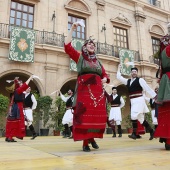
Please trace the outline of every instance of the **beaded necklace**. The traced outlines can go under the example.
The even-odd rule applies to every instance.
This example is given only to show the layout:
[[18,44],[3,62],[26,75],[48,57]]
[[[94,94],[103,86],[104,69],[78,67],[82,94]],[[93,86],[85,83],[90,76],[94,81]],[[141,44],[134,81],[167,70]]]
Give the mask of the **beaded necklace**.
[[90,87],[90,84],[87,85],[89,91],[90,97],[93,101],[94,108],[95,107],[97,107],[98,103],[101,101],[104,96],[104,88],[102,93],[99,97],[97,101],[97,99],[93,94]]

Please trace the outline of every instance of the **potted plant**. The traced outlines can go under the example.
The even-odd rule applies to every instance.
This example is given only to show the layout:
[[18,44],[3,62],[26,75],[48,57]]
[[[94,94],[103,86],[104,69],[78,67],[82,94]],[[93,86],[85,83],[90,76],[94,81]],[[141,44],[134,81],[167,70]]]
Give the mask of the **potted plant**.
[[36,116],[36,121],[37,119],[42,121],[42,124],[43,128],[40,128],[40,135],[43,136],[48,136],[49,130],[49,128],[45,128],[47,124],[47,123],[49,120],[49,116],[51,109],[51,107],[53,99],[49,96],[43,96],[39,97],[37,101]]
[[53,128],[54,137],[55,136],[57,135],[60,134],[60,132],[64,130],[64,128],[62,124],[62,119],[64,114],[66,110],[65,102],[62,101],[61,97],[57,96],[57,97],[54,104],[52,109],[51,110],[49,114],[51,119],[51,124],[50,122],[49,127]]
[[2,136],[4,131],[5,131],[5,123],[6,121],[5,120],[9,104],[9,100],[8,97],[4,96],[1,94],[0,95],[0,136]]

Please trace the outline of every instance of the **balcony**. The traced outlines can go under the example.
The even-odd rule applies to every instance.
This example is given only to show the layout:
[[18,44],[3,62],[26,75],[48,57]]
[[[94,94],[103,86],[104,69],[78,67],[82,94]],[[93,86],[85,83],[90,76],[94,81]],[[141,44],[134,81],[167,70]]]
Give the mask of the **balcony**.
[[[58,34],[54,32],[50,32],[44,31],[35,30],[36,34],[35,41],[36,44],[43,44],[52,45],[60,47],[63,47],[64,45],[64,35],[62,34]],[[10,34],[11,26],[7,24],[1,23],[0,24],[0,38],[10,38]]]
[[[50,32],[44,31],[34,30],[36,31],[36,35],[35,42],[37,44],[43,44],[56,46],[60,47],[64,47],[64,41],[65,37],[64,34],[58,34],[54,32]],[[114,57],[119,58],[119,51],[120,47],[115,46],[104,43],[97,42],[96,45],[96,52],[97,54],[101,54],[109,56],[113,56]],[[1,23],[0,24],[0,40],[1,38],[5,38],[9,39],[10,37],[10,28],[11,26],[7,24]],[[140,61],[139,51],[134,51],[134,60],[138,62]]]

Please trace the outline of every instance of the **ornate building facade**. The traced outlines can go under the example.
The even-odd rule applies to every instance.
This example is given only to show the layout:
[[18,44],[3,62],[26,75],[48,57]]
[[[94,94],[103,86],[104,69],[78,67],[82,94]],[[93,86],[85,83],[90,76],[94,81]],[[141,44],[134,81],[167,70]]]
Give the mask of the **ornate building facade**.
[[[64,37],[67,36],[68,31],[72,23],[80,19],[82,19],[85,24],[85,28],[80,27],[74,32],[73,37],[75,39],[84,40],[90,36],[94,37],[96,41],[96,50],[98,58],[100,59],[111,79],[110,85],[118,86],[118,91],[123,95],[127,95],[126,87],[122,85],[116,78],[117,67],[119,63],[119,48],[128,49],[134,51],[135,66],[139,68],[139,76],[144,78],[153,89],[157,85],[155,75],[158,66],[152,56],[158,49],[159,45],[159,38],[167,33],[167,25],[170,21],[170,5],[169,0],[90,0],[61,0],[63,1],[53,0],[0,0],[1,7],[0,12],[0,85],[1,83],[0,94],[8,95],[5,89],[7,79],[12,79],[18,75],[21,79],[25,80],[32,74],[39,76],[42,80],[35,79],[31,84],[32,89],[39,91],[40,95],[48,95],[52,92],[58,89],[64,93],[70,88],[74,88],[77,75],[76,71],[70,71],[70,59],[64,52],[63,46],[64,42]],[[36,31],[34,62],[31,63],[12,61],[8,59],[9,51],[11,26],[17,26],[32,29]],[[129,114],[129,99],[127,98],[126,108],[123,115]],[[107,85],[106,89],[111,92],[111,87]],[[56,97],[54,93],[53,97]]]

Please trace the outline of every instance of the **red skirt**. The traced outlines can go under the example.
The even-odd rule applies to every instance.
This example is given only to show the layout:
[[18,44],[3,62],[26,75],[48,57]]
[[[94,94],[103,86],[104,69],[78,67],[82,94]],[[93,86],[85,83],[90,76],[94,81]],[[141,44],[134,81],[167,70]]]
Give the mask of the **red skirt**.
[[137,122],[137,129],[136,133],[137,135],[144,134],[145,134],[145,129],[143,125],[138,121]]
[[157,126],[156,130],[154,134],[154,137],[169,138],[170,138],[170,102],[166,102],[168,103],[163,103],[163,105],[158,107],[158,128]]
[[107,118],[106,109],[106,98],[105,98],[100,76],[93,74],[87,74],[78,77],[76,93],[75,100],[76,98],[76,103],[74,111],[73,122],[73,136],[75,141],[79,140],[83,140],[93,138],[103,138],[103,134],[105,130]]
[[24,137],[25,135],[25,120],[23,112],[23,103],[21,102],[19,103],[17,103],[20,110],[20,119],[14,120],[7,120],[6,125],[6,136],[7,138],[18,137]]

